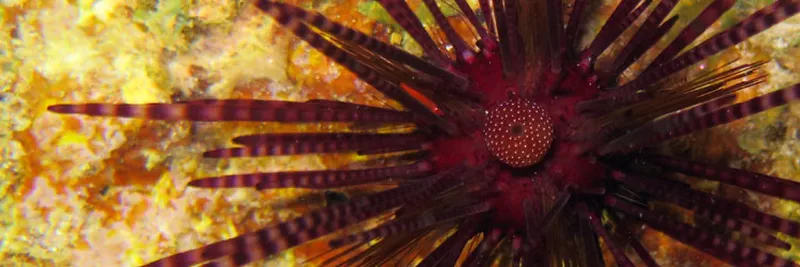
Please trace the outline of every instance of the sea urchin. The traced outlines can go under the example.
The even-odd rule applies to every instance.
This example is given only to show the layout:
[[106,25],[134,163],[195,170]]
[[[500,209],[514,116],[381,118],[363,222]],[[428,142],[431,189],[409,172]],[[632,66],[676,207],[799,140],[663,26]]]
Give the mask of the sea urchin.
[[[794,15],[800,8],[798,0],[778,0],[735,25],[687,49],[696,39],[733,5],[733,0],[713,0],[639,75],[622,85],[620,74],[655,45],[674,26],[677,16],[668,17],[678,0],[622,0],[586,49],[577,49],[589,0],[573,0],[567,9],[562,1],[480,0],[479,15],[463,0],[452,0],[480,39],[474,47],[458,34],[435,0],[422,0],[452,49],[442,49],[404,0],[378,0],[395,21],[405,29],[425,53],[421,58],[309,11],[281,2],[258,0],[254,5],[287,29],[385,95],[403,105],[405,111],[326,100],[299,102],[242,99],[192,100],[166,104],[67,104],[48,107],[52,112],[167,120],[350,123],[355,131],[344,133],[270,133],[237,137],[233,140],[239,147],[208,151],[203,156],[217,158],[333,153],[384,155],[366,168],[243,174],[193,180],[189,186],[213,188],[231,187],[327,189],[379,183],[395,185],[391,189],[353,198],[257,230],[152,262],[147,266],[244,265],[327,235],[331,249],[321,263],[376,266],[395,261],[398,265],[439,266],[485,266],[497,263],[515,266],[602,266],[600,238],[619,266],[633,266],[624,249],[630,246],[644,265],[655,266],[655,262],[626,225],[643,225],[731,264],[746,266],[795,266],[794,262],[773,252],[790,248],[776,233],[800,238],[800,223],[770,215],[731,199],[699,191],[671,176],[675,173],[688,174],[788,200],[800,201],[800,184],[780,178],[658,155],[651,145],[758,113],[800,98],[800,84],[735,104],[735,92],[765,81],[757,71],[763,63],[731,64],[688,80],[681,71]],[[692,221],[659,212],[651,203],[669,203],[694,212]],[[378,127],[415,124],[414,132],[379,133]],[[602,66],[594,60],[616,42],[620,48],[610,56],[615,60]],[[635,32],[626,42],[617,39],[629,28]],[[365,221],[378,223],[364,230]]]

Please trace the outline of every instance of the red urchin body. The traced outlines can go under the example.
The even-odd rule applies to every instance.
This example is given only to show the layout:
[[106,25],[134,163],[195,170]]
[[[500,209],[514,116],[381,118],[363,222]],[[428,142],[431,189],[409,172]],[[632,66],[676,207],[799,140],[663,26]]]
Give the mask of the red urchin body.
[[[50,106],[54,112],[171,120],[218,121],[351,122],[355,133],[267,133],[234,138],[237,147],[205,152],[205,157],[220,158],[331,153],[355,153],[379,159],[357,163],[368,168],[242,174],[193,180],[189,186],[210,188],[253,187],[260,189],[301,188],[325,189],[391,183],[396,187],[316,210],[256,231],[157,260],[149,266],[243,265],[330,234],[331,255],[321,260],[323,264],[357,264],[374,267],[392,261],[399,265],[450,266],[460,262],[469,267],[503,262],[515,266],[596,266],[603,263],[597,241],[601,238],[618,265],[633,265],[623,249],[630,246],[644,265],[655,266],[655,262],[628,225],[644,225],[733,265],[794,266],[792,261],[771,252],[791,247],[768,230],[800,238],[800,223],[776,217],[732,200],[692,189],[690,185],[671,178],[671,173],[684,173],[789,200],[800,201],[800,184],[779,178],[658,155],[645,147],[680,136],[742,118],[800,98],[800,84],[740,103],[733,103],[735,91],[761,83],[763,76],[752,77],[761,63],[719,69],[691,81],[671,82],[664,79],[799,12],[800,1],[777,1],[742,22],[677,55],[730,6],[732,1],[715,1],[635,79],[621,86],[609,86],[675,24],[676,17],[666,18],[677,2],[669,0],[659,2],[603,73],[595,70],[595,59],[649,8],[651,1],[623,0],[588,47],[575,51],[586,0],[575,0],[571,12],[565,12],[561,1],[479,0],[486,23],[481,23],[464,0],[454,1],[480,37],[476,52],[456,33],[433,0],[424,1],[453,49],[452,53],[442,51],[403,0],[378,1],[424,50],[427,61],[314,13],[286,4],[264,0],[255,5],[290,31],[388,97],[405,106],[404,111],[326,100],[299,102],[251,100],[196,100],[167,104],[83,104]],[[691,221],[665,215],[650,203],[668,203],[690,211],[695,217]],[[380,133],[378,127],[415,123],[415,133]],[[377,226],[363,230],[364,221],[377,222]]]
[[[557,198],[556,193],[565,190],[568,186],[579,187],[590,186],[603,176],[606,169],[591,160],[592,155],[585,155],[575,148],[584,146],[579,142],[566,141],[569,125],[579,117],[573,106],[598,94],[598,88],[592,85],[580,74],[571,75],[555,87],[564,90],[578,92],[555,98],[548,96],[540,96],[530,100],[523,98],[517,84],[504,76],[497,51],[491,51],[477,56],[475,61],[454,66],[459,71],[466,74],[472,85],[470,90],[480,92],[483,97],[479,104],[485,111],[481,127],[456,137],[446,136],[435,140],[431,152],[435,168],[440,171],[446,170],[464,161],[473,166],[485,165],[486,171],[495,178],[489,187],[501,192],[489,200],[497,212],[492,217],[495,224],[506,225],[512,229],[524,229],[523,201],[532,197]],[[531,189],[545,179],[546,183],[556,187],[555,191],[539,191]],[[579,172],[570,166],[582,166]],[[577,73],[577,66],[569,73]],[[554,140],[559,140],[551,149]],[[542,192],[550,195],[541,196]]]
[[496,158],[512,167],[518,168],[531,166],[541,160],[548,151],[553,140],[553,124],[548,111],[540,104],[522,99],[511,99],[497,105],[488,111],[482,131],[485,142],[490,151]]

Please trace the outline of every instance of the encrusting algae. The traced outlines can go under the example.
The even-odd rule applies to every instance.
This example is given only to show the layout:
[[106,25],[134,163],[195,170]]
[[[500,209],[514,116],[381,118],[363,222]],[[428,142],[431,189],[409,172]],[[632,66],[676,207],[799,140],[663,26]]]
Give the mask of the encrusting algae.
[[[46,112],[46,106],[58,103],[102,102],[127,103],[167,102],[203,98],[245,98],[281,100],[332,99],[381,106],[396,106],[353,75],[281,28],[246,1],[207,0],[123,1],[41,1],[4,1],[0,9],[0,41],[0,127],[9,130],[0,132],[0,211],[0,261],[14,265],[65,266],[131,266],[230,237],[323,205],[325,197],[307,190],[199,189],[185,186],[194,177],[260,171],[321,169],[348,161],[342,156],[303,156],[259,158],[244,160],[202,160],[201,152],[225,146],[235,136],[259,132],[334,131],[337,125],[288,125],[256,123],[178,123],[60,115]],[[735,167],[800,181],[800,105],[794,104],[683,139],[683,143],[691,143],[697,159],[724,159]],[[791,85],[800,70],[800,17],[796,16],[745,42],[710,61],[719,66],[737,58],[749,63],[765,59],[769,80],[755,89],[761,93]],[[421,51],[372,1],[344,0],[318,1],[293,0],[285,2],[320,11],[332,19],[412,51]],[[700,265],[721,264],[713,259],[695,259],[700,254],[651,230],[641,239],[663,266],[681,265],[688,260]],[[800,221],[797,204],[739,191],[741,199],[767,212]],[[323,246],[304,246],[270,260],[268,265],[287,266],[319,254]],[[770,1],[741,1],[717,26],[722,29]],[[706,3],[702,1],[681,1],[675,12],[699,12]],[[739,190],[713,183],[696,185],[707,190]],[[744,90],[740,99],[749,99],[756,93]],[[599,9],[611,9],[615,3],[605,3]],[[687,24],[691,17],[681,18],[677,24]],[[606,18],[596,18],[595,29]],[[669,149],[682,149],[680,143]],[[703,65],[697,69],[716,67]]]

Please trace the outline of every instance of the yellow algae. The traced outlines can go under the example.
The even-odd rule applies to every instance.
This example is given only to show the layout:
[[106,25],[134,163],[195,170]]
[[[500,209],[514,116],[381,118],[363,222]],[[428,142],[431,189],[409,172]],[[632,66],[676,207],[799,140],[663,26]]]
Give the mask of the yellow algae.
[[144,164],[145,169],[149,170],[153,170],[156,167],[163,163],[164,160],[166,156],[160,151],[153,149],[143,149],[142,153],[146,159],[145,166]]
[[226,239],[232,238],[240,234],[240,233],[237,229],[238,224],[229,218],[225,220],[224,225],[226,226],[223,230],[222,236],[225,240]]
[[124,238],[130,240],[130,248],[126,249],[124,253],[123,258],[125,258],[127,263],[136,266],[141,265],[147,263],[140,257],[140,250],[148,247],[146,244],[138,240],[138,238],[134,235],[129,235]]
[[127,103],[146,103],[161,102],[165,97],[162,90],[159,88],[153,80],[146,76],[137,76],[132,79],[122,87],[122,100]]
[[[285,74],[286,60],[286,54],[281,52],[288,44],[288,38],[280,38],[273,40],[274,27],[271,20],[266,20],[250,10],[244,13],[228,28],[213,28],[209,35],[196,37],[195,44],[186,54],[179,55],[173,62],[169,63],[169,68],[174,72],[176,84],[186,90],[208,89],[208,97],[232,97],[235,88],[254,80],[268,79],[277,83],[285,83],[287,79]],[[202,77],[209,83],[208,88],[197,88],[198,82],[192,69],[202,70]],[[264,93],[264,88],[256,88]],[[269,94],[255,96],[263,97]]]
[[154,7],[144,6],[135,10],[133,16],[135,21],[144,24],[148,31],[156,37],[155,39],[163,48],[181,51],[188,48],[191,28],[194,26],[194,21],[185,14],[190,3],[188,0],[168,0],[164,1],[158,1]]
[[165,172],[158,181],[155,185],[152,191],[153,202],[160,208],[165,208],[169,204],[171,199],[177,197],[177,191],[173,182],[172,178],[167,171]]
[[399,45],[401,42],[403,38],[402,34],[398,33],[392,33],[390,39],[390,43],[394,45]]
[[199,19],[208,24],[227,24],[233,16],[237,15],[242,1],[228,0],[201,0],[190,6],[189,15]]
[[78,145],[85,146],[89,139],[85,136],[74,132],[67,132],[60,137],[58,143],[57,141],[57,146]]
[[205,214],[201,214],[199,220],[194,220],[193,228],[201,232],[210,231],[213,226],[214,222],[209,216]]

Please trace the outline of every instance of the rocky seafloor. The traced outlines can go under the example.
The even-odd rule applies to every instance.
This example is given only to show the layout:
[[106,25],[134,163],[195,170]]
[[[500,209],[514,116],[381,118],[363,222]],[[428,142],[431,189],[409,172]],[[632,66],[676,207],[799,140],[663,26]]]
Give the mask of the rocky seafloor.
[[[185,187],[193,177],[253,171],[317,169],[342,163],[342,157],[279,157],[248,160],[203,160],[199,154],[205,150],[226,145],[233,136],[265,131],[334,130],[337,125],[312,125],[290,126],[280,124],[160,122],[138,120],[57,115],[46,111],[48,104],[93,101],[141,103],[203,98],[245,98],[295,100],[322,98],[387,105],[380,95],[350,74],[278,27],[246,1],[220,0],[97,0],[5,0],[0,7],[0,128],[0,221],[0,266],[129,266],[142,264],[163,256],[241,233],[325,204],[319,193],[300,190],[256,191],[252,189],[208,190]],[[800,181],[800,104],[794,104],[691,136],[673,144],[672,150],[691,145],[694,157],[731,165]],[[763,71],[771,76],[766,84],[742,93],[741,100],[797,82],[800,71],[800,15],[795,17],[695,68],[704,69],[736,59],[746,62],[769,60]],[[286,1],[317,10],[338,21],[413,51],[419,49],[368,1],[346,0],[315,1],[296,0]],[[717,263],[656,233],[647,233],[643,240],[664,266],[703,266]],[[695,185],[708,190],[734,191],[743,200],[766,211],[799,220],[798,205],[708,183]],[[306,246],[270,259],[266,265],[286,266],[320,252],[321,246]],[[729,26],[768,1],[742,1],[715,26],[717,30]],[[694,15],[710,1],[683,1],[676,11]],[[614,3],[600,4],[598,15],[589,30],[597,30]],[[677,24],[684,25],[692,18],[686,16]]]

